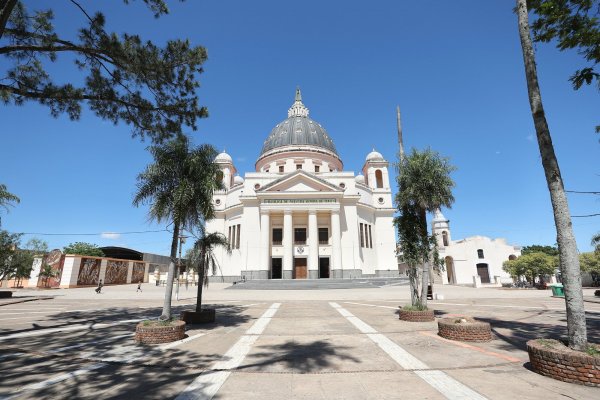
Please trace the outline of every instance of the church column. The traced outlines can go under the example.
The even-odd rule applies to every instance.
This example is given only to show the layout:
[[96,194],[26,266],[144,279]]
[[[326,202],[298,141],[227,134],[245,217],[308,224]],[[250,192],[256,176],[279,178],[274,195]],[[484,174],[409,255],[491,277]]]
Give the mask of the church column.
[[261,246],[260,253],[260,270],[269,271],[270,267],[270,218],[269,211],[261,210],[260,227]]
[[319,257],[318,252],[319,246],[318,235],[317,214],[316,210],[309,210],[308,221],[308,243],[309,247],[308,262],[309,278],[319,278],[319,273],[318,271],[319,267]]
[[284,210],[283,235],[283,246],[284,250],[283,265],[283,279],[292,279],[293,261],[293,227],[292,210]]
[[332,244],[332,270],[341,270],[341,238],[340,215],[339,216],[340,210],[332,210],[331,215]]

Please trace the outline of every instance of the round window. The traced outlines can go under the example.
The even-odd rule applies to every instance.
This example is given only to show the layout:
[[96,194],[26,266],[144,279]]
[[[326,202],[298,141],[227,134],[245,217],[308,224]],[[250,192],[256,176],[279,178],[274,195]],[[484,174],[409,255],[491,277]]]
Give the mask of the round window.
[[222,200],[219,199],[215,200],[215,204],[218,205],[222,204],[221,203],[221,201]]
[[379,197],[378,200],[379,203],[382,204],[384,203],[384,199],[383,197]]
[[258,183],[254,185],[254,189],[257,190],[260,188],[260,183],[259,185]]
[[340,183],[339,185],[343,190],[346,186],[345,183]]

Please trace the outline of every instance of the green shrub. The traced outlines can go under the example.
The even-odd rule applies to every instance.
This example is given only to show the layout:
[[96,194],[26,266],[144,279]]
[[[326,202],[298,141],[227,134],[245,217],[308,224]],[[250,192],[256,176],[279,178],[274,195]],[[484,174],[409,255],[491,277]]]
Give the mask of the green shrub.
[[407,305],[403,307],[403,310],[410,311],[424,311],[428,310],[427,306],[425,306],[421,304],[416,304],[418,305]]

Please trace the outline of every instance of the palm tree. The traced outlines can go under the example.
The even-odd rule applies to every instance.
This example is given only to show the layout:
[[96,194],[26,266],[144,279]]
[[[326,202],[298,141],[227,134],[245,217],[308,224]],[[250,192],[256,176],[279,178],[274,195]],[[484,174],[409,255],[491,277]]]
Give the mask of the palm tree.
[[595,246],[595,252],[600,254],[600,233],[598,233],[592,237],[591,241],[591,245],[594,246]]
[[183,229],[191,230],[203,225],[204,220],[214,217],[214,211],[212,200],[214,191],[222,188],[219,167],[213,162],[217,152],[212,146],[206,144],[195,147],[191,147],[188,137],[182,135],[163,144],[150,147],[154,162],[146,167],[145,171],[138,176],[138,189],[133,201],[134,206],[150,202],[149,219],[159,223],[168,221],[173,227],[168,277],[162,314],[159,319],[171,319],[171,300],[175,271],[177,246],[180,233]]
[[[0,184],[0,207],[4,208],[7,212],[12,203],[19,203],[20,201],[19,197],[7,191],[7,186],[3,184]],[[1,224],[1,218],[0,220],[0,226]]]
[[534,49],[531,41],[526,0],[516,0],[518,18],[519,32],[523,55],[530,106],[535,127],[540,154],[553,209],[559,252],[559,257],[565,295],[569,347],[582,351],[587,348],[587,336],[579,258],[575,238],[573,233],[570,213],[558,162],[555,154],[549,129],[546,119],[538,83]]
[[[396,196],[396,201],[401,215],[396,221],[399,231],[400,241],[405,260],[414,273],[418,264],[422,264],[422,283],[420,299],[416,300],[425,308],[427,304],[427,291],[429,276],[429,264],[439,265],[437,254],[437,247],[434,238],[428,234],[426,214],[444,206],[450,208],[454,200],[452,189],[455,185],[449,174],[456,169],[450,164],[448,159],[429,149],[421,152],[413,148],[411,153],[400,161],[398,167],[399,172],[397,179],[399,190]],[[417,290],[413,287],[413,291]]]
[[199,276],[198,281],[197,297],[196,312],[202,312],[202,297],[203,287],[207,287],[209,282],[208,277],[208,273],[210,270],[214,276],[217,273],[218,265],[214,252],[215,248],[220,246],[229,249],[229,244],[226,237],[220,233],[206,233],[203,226],[201,229],[201,235],[196,241],[192,249],[189,250],[187,254],[188,263],[191,265],[192,269],[197,271]]

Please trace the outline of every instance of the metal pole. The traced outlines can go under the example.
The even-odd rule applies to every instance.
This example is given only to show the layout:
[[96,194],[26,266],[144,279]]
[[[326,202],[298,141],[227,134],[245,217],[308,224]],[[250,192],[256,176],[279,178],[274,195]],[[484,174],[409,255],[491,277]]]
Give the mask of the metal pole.
[[399,148],[400,162],[402,162],[404,158],[404,153],[403,136],[402,132],[401,119],[400,108],[401,107],[397,106],[397,128],[398,140]]

